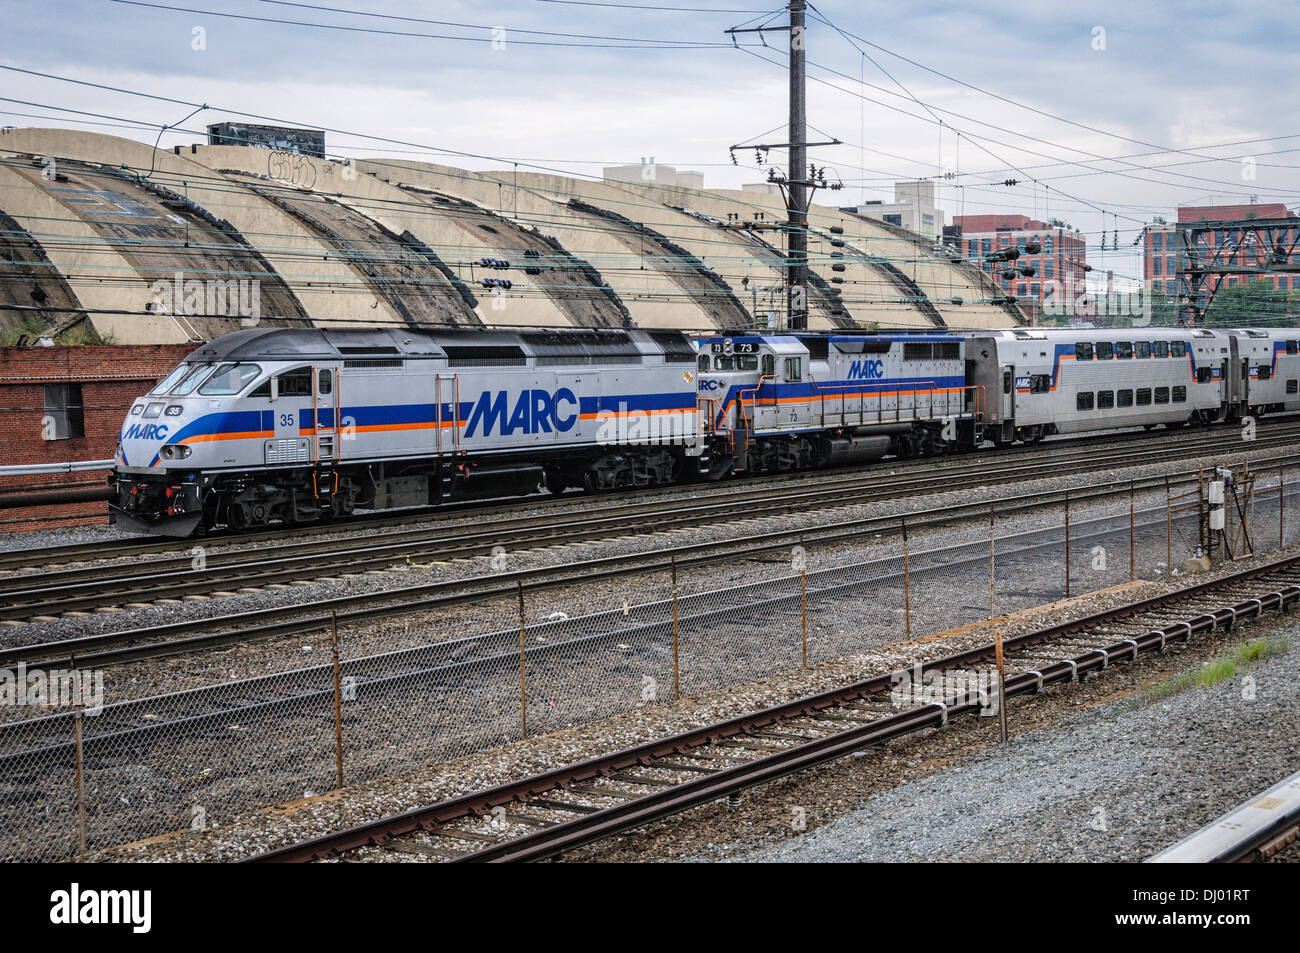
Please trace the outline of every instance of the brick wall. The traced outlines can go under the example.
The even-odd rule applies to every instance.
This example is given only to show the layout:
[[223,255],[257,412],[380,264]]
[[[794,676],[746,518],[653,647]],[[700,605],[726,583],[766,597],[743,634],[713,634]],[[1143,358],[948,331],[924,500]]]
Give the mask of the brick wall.
[[[193,350],[193,345],[96,346],[0,348],[0,465],[26,465],[112,458],[121,424],[131,403]],[[88,502],[36,508],[0,509],[0,533],[76,525],[106,525],[107,516],[104,502]],[[45,441],[43,430],[45,383],[80,383],[82,391],[84,436]],[[107,471],[0,478],[0,492],[105,485]]]

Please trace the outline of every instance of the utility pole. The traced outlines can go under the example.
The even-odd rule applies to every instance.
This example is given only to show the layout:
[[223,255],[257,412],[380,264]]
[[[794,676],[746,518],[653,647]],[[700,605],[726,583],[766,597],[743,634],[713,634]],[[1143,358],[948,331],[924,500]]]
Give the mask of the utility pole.
[[806,89],[806,0],[789,0],[789,25],[734,28],[725,31],[736,42],[736,34],[774,31],[789,32],[789,97],[788,142],[730,146],[734,164],[736,149],[754,148],[762,165],[762,155],[772,149],[789,149],[789,164],[785,176],[777,175],[775,169],[769,169],[769,180],[781,188],[786,201],[787,219],[786,282],[788,325],[792,330],[805,330],[808,325],[807,283],[808,273],[808,227],[807,216],[812,194],[817,188],[842,189],[842,183],[827,184],[823,169],[817,170],[808,163],[808,147],[843,144],[838,139],[812,143],[807,142]]
[[787,290],[790,329],[803,330],[808,326],[807,296],[807,221],[808,199],[805,177],[808,173],[806,121],[806,53],[805,0],[790,0],[789,97],[789,131],[790,153],[787,213],[788,227],[787,249],[788,265]]

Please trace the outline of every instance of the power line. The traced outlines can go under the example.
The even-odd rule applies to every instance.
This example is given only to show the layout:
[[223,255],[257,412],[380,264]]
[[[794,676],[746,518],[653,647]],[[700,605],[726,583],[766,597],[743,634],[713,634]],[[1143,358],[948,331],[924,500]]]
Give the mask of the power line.
[[[459,41],[490,44],[500,41],[498,36],[476,37],[371,28],[232,13],[134,0],[108,0],[118,4],[177,12],[184,12],[250,22],[295,26],[352,33]],[[509,43],[531,46],[612,49],[644,49],[653,50],[725,48],[731,44],[703,41],[686,41],[620,37],[603,39],[614,39],[620,41],[611,43],[577,43],[561,41],[511,39]],[[493,26],[462,25],[474,29],[498,30]],[[383,16],[355,11],[342,11],[365,16]],[[530,33],[543,31],[516,31]]]

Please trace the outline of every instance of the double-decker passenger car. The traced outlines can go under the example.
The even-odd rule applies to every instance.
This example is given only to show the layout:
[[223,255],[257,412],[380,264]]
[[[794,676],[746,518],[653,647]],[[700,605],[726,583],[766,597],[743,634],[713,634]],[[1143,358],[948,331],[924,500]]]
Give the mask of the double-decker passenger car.
[[982,387],[988,395],[984,435],[999,446],[1017,439],[1032,442],[1054,433],[1072,433],[1130,427],[1180,426],[1191,423],[1206,423],[1231,415],[1233,404],[1231,373],[1232,338],[1225,333],[1202,329],[1144,328],[1098,329],[1017,329],[970,333],[967,343],[967,375],[969,382]]

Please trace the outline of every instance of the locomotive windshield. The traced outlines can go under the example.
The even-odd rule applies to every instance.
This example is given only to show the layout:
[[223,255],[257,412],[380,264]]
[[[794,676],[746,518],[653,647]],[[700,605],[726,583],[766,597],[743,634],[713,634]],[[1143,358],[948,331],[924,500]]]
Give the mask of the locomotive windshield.
[[182,379],[169,393],[173,396],[185,396],[190,394],[207,376],[211,371],[212,365],[207,364],[194,367],[187,376]]
[[192,367],[188,364],[181,364],[171,372],[157,385],[150,392],[151,395],[163,395],[181,379]]
[[239,393],[253,380],[261,374],[260,365],[252,364],[222,364],[200,389],[199,394],[207,396],[231,396]]

